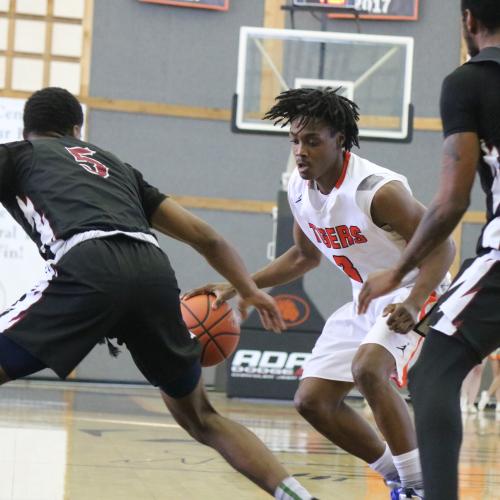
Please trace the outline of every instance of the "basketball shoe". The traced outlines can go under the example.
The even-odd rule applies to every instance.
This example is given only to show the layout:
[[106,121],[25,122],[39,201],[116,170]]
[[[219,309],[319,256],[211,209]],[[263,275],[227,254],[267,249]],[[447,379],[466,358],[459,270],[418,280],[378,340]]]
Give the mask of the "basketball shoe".
[[478,403],[478,407],[479,411],[483,411],[487,406],[489,403],[490,399],[488,393],[488,392],[483,390],[481,393],[480,398]]
[[391,494],[390,499],[393,500],[406,500],[410,499],[419,500],[424,500],[423,490],[416,490],[412,488],[399,487],[391,490]]

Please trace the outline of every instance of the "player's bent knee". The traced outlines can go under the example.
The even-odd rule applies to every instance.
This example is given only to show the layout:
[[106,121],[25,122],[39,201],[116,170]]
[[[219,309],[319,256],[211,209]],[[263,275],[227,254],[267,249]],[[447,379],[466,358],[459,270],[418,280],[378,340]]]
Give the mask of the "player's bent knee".
[[389,373],[377,366],[366,363],[355,363],[352,367],[352,373],[355,385],[365,396],[373,393],[379,390],[381,386],[389,385]]
[[295,408],[299,414],[305,417],[313,412],[315,407],[315,402],[314,398],[310,398],[307,394],[302,394],[297,391],[294,397],[294,404]]
[[364,388],[365,390],[369,390],[382,384],[389,384],[390,377],[396,368],[394,357],[385,347],[377,344],[362,344],[352,362],[351,369],[354,382],[358,389]]
[[[294,399],[294,405],[298,413],[302,416],[307,420],[313,418],[318,414],[322,413],[322,409],[325,405],[324,398],[319,397],[318,393],[314,391],[302,390],[299,388],[295,394]],[[328,403],[332,403],[329,400]]]
[[303,416],[313,410],[317,403],[317,397],[315,397],[315,392],[310,390],[310,389],[300,385],[295,393],[294,398],[294,405],[297,412]]

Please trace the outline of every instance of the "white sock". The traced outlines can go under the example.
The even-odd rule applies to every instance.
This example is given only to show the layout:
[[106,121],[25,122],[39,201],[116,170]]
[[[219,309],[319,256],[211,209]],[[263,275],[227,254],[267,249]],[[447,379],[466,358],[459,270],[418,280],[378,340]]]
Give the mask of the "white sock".
[[282,481],[278,486],[275,491],[274,496],[276,500],[310,500],[314,497],[294,478],[290,476]]
[[412,451],[399,455],[393,457],[394,463],[397,469],[402,485],[409,488],[419,489],[423,489],[423,480],[418,449],[411,450]]
[[382,456],[373,463],[368,465],[370,468],[384,477],[387,481],[394,481],[398,479],[398,471],[395,466],[391,452],[386,442],[385,450]]

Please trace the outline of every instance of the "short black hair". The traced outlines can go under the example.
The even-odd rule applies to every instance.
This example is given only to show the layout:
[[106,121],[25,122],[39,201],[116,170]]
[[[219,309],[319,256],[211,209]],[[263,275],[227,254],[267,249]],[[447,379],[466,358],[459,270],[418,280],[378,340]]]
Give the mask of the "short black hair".
[[47,87],[32,94],[25,104],[23,116],[24,128],[24,134],[32,132],[37,133],[55,132],[64,135],[71,134],[72,130],[75,125],[81,126],[83,123],[83,112],[80,104],[76,97],[65,89],[56,87]]
[[354,102],[338,94],[341,87],[334,89],[330,87],[324,88],[308,88],[292,89],[282,92],[277,96],[275,105],[263,117],[273,121],[275,125],[280,124],[282,128],[298,118],[300,126],[306,126],[309,121],[314,120],[322,121],[334,130],[343,134],[345,138],[343,146],[345,150],[349,150],[355,145],[359,148],[358,129],[357,122],[359,118],[359,108]]
[[461,0],[461,5],[462,13],[469,9],[474,18],[481,22],[489,32],[495,32],[500,29],[500,0]]

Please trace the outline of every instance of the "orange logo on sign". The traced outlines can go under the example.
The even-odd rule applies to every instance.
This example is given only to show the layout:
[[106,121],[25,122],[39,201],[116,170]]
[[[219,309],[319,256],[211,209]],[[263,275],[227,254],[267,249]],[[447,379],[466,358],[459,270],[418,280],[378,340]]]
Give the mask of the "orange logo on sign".
[[274,296],[281,314],[287,326],[290,327],[299,325],[307,321],[310,315],[310,307],[307,301],[298,296],[294,295],[283,294],[281,295]]

